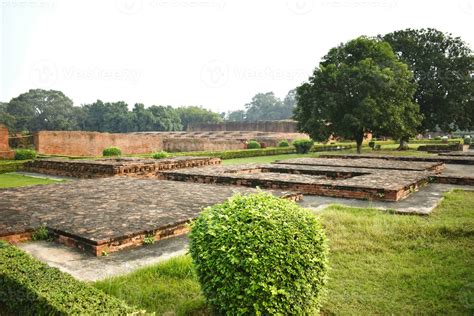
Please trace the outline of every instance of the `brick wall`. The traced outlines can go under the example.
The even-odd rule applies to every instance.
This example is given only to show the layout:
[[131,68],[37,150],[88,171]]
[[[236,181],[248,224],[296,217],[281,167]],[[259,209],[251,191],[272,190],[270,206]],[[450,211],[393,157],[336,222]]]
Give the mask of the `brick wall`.
[[245,143],[250,140],[256,140],[264,144],[268,147],[277,146],[280,141],[284,139],[291,141],[297,138],[308,137],[306,134],[292,133],[252,132],[166,132],[126,133],[108,133],[73,131],[41,131],[34,134],[34,144],[39,154],[50,154],[74,156],[101,156],[104,148],[112,146],[119,147],[124,154],[137,154],[150,153],[163,150],[171,152],[214,151],[246,149]]
[[45,154],[51,154],[77,156],[101,156],[104,148],[112,146],[120,147],[123,154],[134,154],[149,153],[162,150],[163,146],[162,136],[150,134],[132,134],[110,133],[70,131],[41,131],[34,134],[34,138],[35,146],[38,153]]
[[14,155],[14,152],[10,150],[9,146],[8,137],[8,130],[4,125],[0,125],[0,159],[13,159]]
[[247,122],[226,122],[211,124],[192,124],[188,125],[187,131],[257,131],[268,132],[291,133],[297,133],[297,122],[292,120],[281,120],[279,121],[269,121]]

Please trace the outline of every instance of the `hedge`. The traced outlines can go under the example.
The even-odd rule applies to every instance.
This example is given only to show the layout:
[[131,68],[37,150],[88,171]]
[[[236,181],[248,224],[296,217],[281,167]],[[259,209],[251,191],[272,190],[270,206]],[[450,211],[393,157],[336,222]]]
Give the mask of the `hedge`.
[[321,294],[325,285],[328,265],[328,246],[322,226],[311,211],[302,208],[294,202],[278,198],[268,193],[261,193],[243,196],[237,195],[225,202],[205,209],[193,223],[190,235],[190,251],[203,292],[211,308],[218,315],[317,315]]
[[17,171],[23,169],[24,164],[29,160],[24,161],[20,161],[8,160],[4,161],[0,160],[0,174],[3,173],[12,172]]
[[17,160],[24,160],[35,159],[37,155],[36,151],[31,149],[19,149],[15,150],[15,155],[14,159]]
[[50,267],[15,247],[3,241],[0,241],[0,304],[16,314],[21,315],[97,315],[101,314],[116,315],[144,314],[144,312],[129,306],[117,298],[110,296],[86,283],[79,281],[55,268]]

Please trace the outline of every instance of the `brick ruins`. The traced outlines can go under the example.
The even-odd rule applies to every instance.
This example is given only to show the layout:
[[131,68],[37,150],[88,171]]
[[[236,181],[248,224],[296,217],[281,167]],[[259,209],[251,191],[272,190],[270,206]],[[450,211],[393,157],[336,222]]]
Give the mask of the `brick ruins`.
[[[197,216],[204,207],[222,202],[234,194],[256,192],[256,190],[248,188],[220,187],[208,185],[126,177],[117,177],[89,180],[76,180],[67,183],[35,186],[1,190],[0,206],[2,213],[0,220],[0,238],[12,242],[22,241],[31,238],[31,233],[41,225],[45,225],[56,240],[67,245],[77,247],[95,255],[100,255],[104,252],[111,252],[143,244],[143,238],[153,236],[158,240],[188,232],[188,222]],[[298,199],[300,195],[291,192],[271,191],[275,195],[294,200]]]
[[127,175],[144,176],[153,175],[158,171],[205,166],[220,164],[220,158],[183,156],[178,157],[163,159],[120,158],[108,158],[93,160],[77,160],[55,159],[38,159],[27,163],[25,166],[26,171],[55,175],[83,178],[94,178]]
[[150,132],[128,133],[107,133],[76,131],[41,131],[34,134],[34,142],[37,152],[41,154],[76,156],[101,156],[104,148],[112,146],[119,147],[124,154],[144,154],[164,150],[170,152],[215,151],[245,149],[248,140],[257,140],[269,147],[277,146],[280,141],[285,139],[291,141],[297,138],[309,137],[305,134],[293,133],[236,131],[230,132],[225,131],[207,132]]
[[[97,255],[143,244],[146,237],[152,236],[157,240],[182,234],[188,231],[187,223],[198,215],[204,207],[223,201],[237,192],[245,193],[254,192],[257,186],[269,190],[278,196],[297,200],[304,194],[372,200],[397,201],[405,198],[430,182],[474,185],[473,156],[468,153],[447,156],[411,157],[363,155],[328,156],[330,158],[303,158],[289,159],[270,164],[220,165],[220,159],[205,157],[180,157],[161,160],[129,158],[84,160],[44,159],[28,163],[28,170],[37,172],[86,178],[102,178],[90,180],[84,179],[57,184],[7,189],[0,189],[0,207],[2,214],[0,221],[0,239],[16,242],[30,239],[33,231],[44,224],[57,241]],[[455,161],[456,165],[444,164]]]
[[8,130],[5,126],[0,124],[0,159],[13,159],[14,155],[14,152],[9,148],[8,135]]
[[159,179],[191,182],[245,186],[297,191],[306,194],[348,198],[393,201],[397,201],[406,197],[428,183],[431,176],[442,170],[444,166],[442,163],[406,162],[389,162],[382,160],[358,161],[351,161],[340,159],[299,158],[299,159],[284,160],[274,164],[245,164],[234,166],[224,166],[197,168],[159,172]]

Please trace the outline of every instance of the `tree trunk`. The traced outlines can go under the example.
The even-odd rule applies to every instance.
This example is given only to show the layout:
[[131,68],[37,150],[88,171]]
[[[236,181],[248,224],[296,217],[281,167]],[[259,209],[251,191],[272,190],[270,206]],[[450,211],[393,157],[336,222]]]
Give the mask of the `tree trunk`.
[[356,135],[355,140],[356,140],[357,148],[357,153],[360,154],[361,154],[362,144],[364,137],[364,133],[359,134],[361,135]]
[[409,149],[408,142],[408,138],[406,137],[401,137],[400,139],[399,148],[398,146],[397,150],[407,150]]

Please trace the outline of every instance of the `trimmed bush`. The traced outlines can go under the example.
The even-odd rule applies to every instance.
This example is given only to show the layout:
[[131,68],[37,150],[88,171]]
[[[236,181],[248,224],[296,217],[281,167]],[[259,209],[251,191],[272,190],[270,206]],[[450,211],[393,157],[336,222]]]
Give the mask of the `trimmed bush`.
[[203,292],[209,305],[217,314],[240,315],[316,315],[321,294],[326,281],[328,247],[325,235],[321,225],[312,213],[293,202],[275,197],[267,193],[260,193],[244,196],[236,195],[224,203],[215,205],[204,210],[192,225],[190,237],[190,251]]
[[152,157],[155,159],[161,159],[169,157],[169,154],[165,151],[162,151],[154,153]]
[[373,140],[369,142],[368,145],[370,148],[374,149],[375,144],[375,140],[374,142]]
[[15,151],[15,155],[14,159],[17,160],[28,160],[35,159],[37,155],[37,154],[35,150],[27,149],[18,149]]
[[120,148],[116,147],[108,147],[103,150],[103,156],[119,156],[121,155],[121,151]]
[[71,276],[47,265],[30,256],[19,249],[0,240],[0,304],[8,309],[12,314],[19,315],[122,315],[138,313],[137,309],[130,307],[120,300],[108,295],[92,286],[75,279]]
[[469,145],[473,142],[472,141],[470,136],[466,136],[463,141],[464,145]]
[[310,151],[314,144],[313,140],[307,139],[298,139],[293,141],[293,145],[296,149],[297,153],[302,154],[308,153]]
[[254,140],[250,140],[252,141],[249,141],[247,145],[247,149],[260,149],[261,147],[260,143]]
[[287,140],[283,140],[279,142],[278,147],[289,147],[289,142]]

